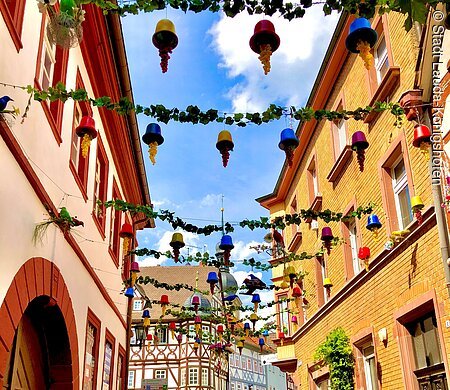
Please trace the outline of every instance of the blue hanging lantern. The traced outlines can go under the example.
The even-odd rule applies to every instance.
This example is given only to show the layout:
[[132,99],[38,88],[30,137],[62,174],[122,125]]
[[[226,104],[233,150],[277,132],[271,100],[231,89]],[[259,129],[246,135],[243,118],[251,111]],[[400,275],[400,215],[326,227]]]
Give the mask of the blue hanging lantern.
[[149,146],[149,156],[153,166],[156,162],[155,157],[157,153],[157,147],[163,143],[164,139],[161,133],[161,129],[159,125],[155,123],[151,123],[147,126],[145,134],[142,137],[143,142]]
[[213,294],[215,285],[219,282],[219,280],[216,272],[210,272],[208,273],[207,282],[210,286],[210,293]]
[[245,324],[244,322],[244,329],[246,336],[249,336],[250,327],[250,323],[246,322]]
[[269,335],[269,331],[266,329],[264,329],[262,333],[263,336],[265,340],[266,340],[266,339]]
[[378,232],[379,230],[382,226],[381,222],[379,220],[378,216],[375,214],[373,214],[368,216],[368,222],[366,226],[367,229],[371,231],[375,240],[378,241]]
[[144,328],[148,328],[150,325],[150,311],[148,309],[144,309],[143,311],[142,318],[144,319],[143,324]]
[[231,251],[234,247],[231,236],[229,235],[223,235],[220,243],[219,248],[224,251],[224,264],[225,266],[229,266],[230,254]]
[[377,41],[378,35],[376,31],[372,29],[369,20],[361,17],[354,20],[351,24],[349,29],[349,33],[346,39],[346,47],[350,52],[354,53],[358,53],[363,60],[365,65],[366,69],[370,69],[373,63],[373,56],[370,52],[371,48],[373,48]]
[[264,351],[263,350],[264,344],[265,346],[265,342],[264,338],[259,338],[258,343],[260,347],[260,352]]
[[125,292],[124,295],[129,298],[133,298],[134,296],[134,289],[132,287],[128,287]]
[[299,143],[299,140],[296,135],[292,128],[285,128],[281,133],[281,139],[278,145],[280,149],[284,151],[285,152],[289,167],[290,166],[292,166],[293,160],[293,154],[294,150],[298,147]]
[[260,295],[256,293],[252,295],[252,299],[251,301],[254,305],[254,309],[255,313],[257,312],[259,305],[260,301],[261,303]]

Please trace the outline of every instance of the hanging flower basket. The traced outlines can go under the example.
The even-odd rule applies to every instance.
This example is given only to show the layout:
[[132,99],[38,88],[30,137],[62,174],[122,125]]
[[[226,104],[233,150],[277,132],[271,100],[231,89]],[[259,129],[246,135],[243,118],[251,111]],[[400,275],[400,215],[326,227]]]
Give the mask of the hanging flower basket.
[[38,0],[38,4],[40,12],[48,12],[49,17],[49,21],[47,25],[47,35],[50,43],[57,45],[64,48],[72,48],[78,46],[82,40],[83,34],[82,22],[84,21],[85,11],[72,0],[61,0],[59,13],[56,13],[52,6],[57,2],[54,0]]

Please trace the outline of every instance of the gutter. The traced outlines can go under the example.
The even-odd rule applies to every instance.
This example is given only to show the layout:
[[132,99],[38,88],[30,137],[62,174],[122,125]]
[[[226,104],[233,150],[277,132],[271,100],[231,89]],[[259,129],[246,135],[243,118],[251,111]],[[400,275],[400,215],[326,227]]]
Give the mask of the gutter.
[[[120,18],[117,14],[110,13],[105,17],[108,28],[112,34],[110,42],[117,61],[116,65],[119,75],[119,81],[121,89],[123,92],[122,96],[126,97],[134,104],[131,82],[126,54],[125,50],[125,46]],[[127,115],[127,121],[130,130],[131,144],[133,148],[135,160],[135,165],[137,166],[142,197],[145,205],[151,205],[151,201],[143,157],[137,120],[135,112],[133,111]],[[153,219],[149,219],[142,228],[149,227],[154,228],[155,224]]]

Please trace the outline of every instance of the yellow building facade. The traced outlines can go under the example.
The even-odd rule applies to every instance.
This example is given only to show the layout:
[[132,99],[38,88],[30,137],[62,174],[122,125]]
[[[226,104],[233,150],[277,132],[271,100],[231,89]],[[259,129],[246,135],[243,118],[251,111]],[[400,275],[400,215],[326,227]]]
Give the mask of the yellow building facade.
[[[314,360],[315,351],[333,329],[341,326],[349,337],[355,361],[355,389],[448,389],[448,354],[450,347],[450,312],[446,257],[440,253],[448,238],[447,229],[436,216],[446,211],[434,208],[429,161],[419,148],[413,146],[415,124],[430,123],[422,100],[411,98],[420,94],[417,74],[422,58],[423,36],[429,26],[415,26],[407,33],[403,27],[404,17],[393,12],[370,21],[379,36],[373,49],[374,65],[367,71],[361,59],[346,50],[345,41],[353,18],[343,15],[339,21],[307,104],[316,109],[349,110],[370,105],[377,101],[396,102],[417,107],[419,117],[412,121],[405,120],[400,127],[394,126],[395,118],[390,112],[368,114],[364,120],[312,121],[301,123],[296,131],[300,144],[295,151],[292,167],[285,163],[272,193],[256,200],[274,217],[296,213],[303,209],[330,210],[346,214],[374,203],[373,212],[382,224],[377,236],[367,228],[368,216],[327,223],[320,219],[289,226],[283,232],[286,252],[319,254],[310,259],[283,264],[283,257],[273,258],[272,280],[277,286],[281,284],[285,267],[293,265],[297,273],[304,273],[293,286],[301,288],[302,296],[295,302],[278,304],[278,328],[286,337],[278,342],[278,362],[273,363],[292,375],[298,387],[304,389],[328,389],[330,368]],[[365,152],[362,171],[357,153],[352,150],[352,135],[357,131],[363,131],[369,144]],[[339,242],[321,255],[323,227],[329,227]],[[421,224],[411,209],[411,197],[420,196],[424,205]],[[371,249],[367,265],[357,257],[362,246]],[[276,291],[276,299],[292,298],[293,288]],[[295,314],[297,324],[291,321]]]

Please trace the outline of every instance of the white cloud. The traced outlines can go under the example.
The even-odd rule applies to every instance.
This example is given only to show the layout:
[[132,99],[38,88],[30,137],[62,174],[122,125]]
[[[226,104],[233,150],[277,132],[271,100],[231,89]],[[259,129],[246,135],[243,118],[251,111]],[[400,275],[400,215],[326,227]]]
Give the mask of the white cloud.
[[253,257],[258,254],[257,253],[255,249],[251,248],[252,247],[258,246],[264,244],[264,243],[253,241],[246,243],[242,241],[236,241],[238,242],[234,242],[234,248],[231,252],[231,259],[241,260],[246,259],[250,259],[248,258]]
[[202,198],[200,202],[200,206],[203,207],[207,207],[219,205],[222,199],[222,195],[220,194],[208,194]]
[[228,77],[233,78],[243,76],[244,80],[236,84],[228,91],[226,96],[231,100],[233,111],[259,111],[276,101],[281,101],[287,105],[298,105],[303,103],[306,99],[305,91],[309,91],[326,47],[338,18],[337,13],[324,18],[322,10],[318,7],[312,7],[303,18],[289,21],[281,17],[273,17],[269,18],[274,24],[276,32],[280,36],[281,43],[279,49],[271,55],[271,70],[268,75],[264,75],[262,66],[258,59],[258,54],[253,52],[249,46],[249,40],[253,33],[255,24],[262,19],[260,15],[248,15],[242,12],[232,19],[223,15],[219,21],[213,25],[209,31],[213,40],[212,45],[221,59],[219,66],[226,69]]

